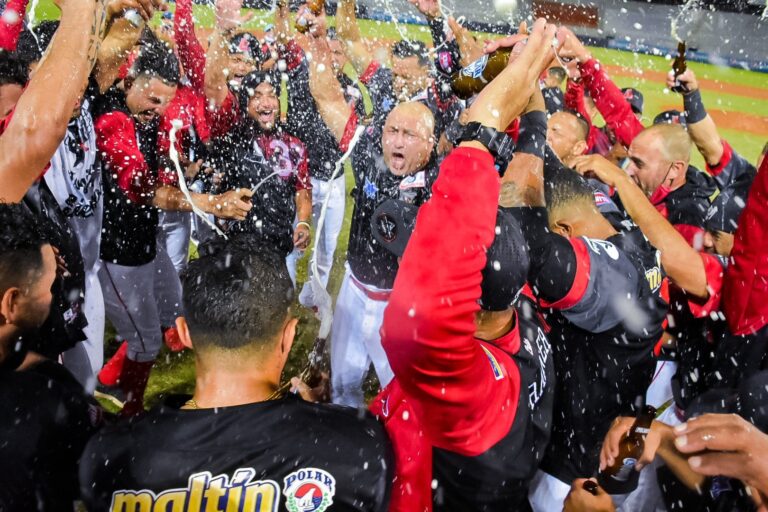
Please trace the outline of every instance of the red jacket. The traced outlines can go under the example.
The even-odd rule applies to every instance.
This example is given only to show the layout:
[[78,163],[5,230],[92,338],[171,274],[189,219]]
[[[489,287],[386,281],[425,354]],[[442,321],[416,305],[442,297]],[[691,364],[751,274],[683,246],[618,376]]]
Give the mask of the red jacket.
[[580,65],[580,70],[584,86],[589,92],[597,108],[605,120],[607,125],[614,133],[618,142],[626,147],[630,145],[632,141],[644,128],[633,112],[631,107],[619,88],[611,80],[600,63],[594,59],[590,60]]
[[[500,182],[489,153],[472,148],[456,148],[443,162],[430,201],[421,206],[414,231],[402,260],[382,326],[382,343],[396,378],[373,403],[372,407],[375,412],[388,411],[382,418],[390,434],[396,455],[396,480],[391,511],[421,511],[429,508],[431,496],[429,469],[431,465],[430,445],[468,456],[479,455],[498,443],[509,431],[514,421],[520,393],[520,376],[518,368],[511,356],[519,347],[519,336],[503,337],[511,344],[517,339],[518,345],[501,347],[475,339],[475,314],[479,309],[477,301],[481,294],[482,270],[486,263],[485,249],[493,242]],[[437,254],[442,264],[433,265]]]
[[8,0],[0,18],[0,49],[12,52],[16,50],[19,37],[24,25],[23,23],[28,0]]
[[723,295],[723,307],[731,332],[736,335],[750,334],[768,324],[768,159],[764,159],[751,188],[746,204],[740,218],[731,255],[731,263],[727,269]]

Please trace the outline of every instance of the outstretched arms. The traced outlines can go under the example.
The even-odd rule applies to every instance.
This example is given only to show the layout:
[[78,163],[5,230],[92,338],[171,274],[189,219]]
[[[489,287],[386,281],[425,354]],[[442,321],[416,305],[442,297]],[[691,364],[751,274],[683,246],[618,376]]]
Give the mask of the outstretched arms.
[[96,60],[105,22],[104,2],[100,1],[84,0],[67,0],[60,2],[62,16],[60,25],[34,76],[19,100],[13,115],[0,136],[0,189],[3,201],[16,202],[22,198],[32,183],[39,177],[63,138],[74,107],[84,91],[88,77]]

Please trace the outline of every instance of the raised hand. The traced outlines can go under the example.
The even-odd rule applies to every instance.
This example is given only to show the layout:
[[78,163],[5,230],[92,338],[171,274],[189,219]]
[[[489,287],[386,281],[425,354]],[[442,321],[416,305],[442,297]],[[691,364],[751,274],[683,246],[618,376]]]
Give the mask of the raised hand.
[[666,81],[667,87],[671,89],[678,85],[682,85],[685,90],[685,95],[699,89],[699,85],[696,77],[694,73],[691,69],[687,69],[686,71],[676,77],[673,70],[668,72]]
[[429,19],[438,18],[441,14],[441,9],[440,0],[408,0],[417,10],[424,15]]
[[567,60],[574,59],[579,63],[584,63],[592,58],[591,54],[572,31],[568,27],[560,26],[557,31],[558,49],[557,54],[561,60]]
[[246,15],[241,14],[242,6],[242,0],[217,0],[215,6],[216,25],[220,30],[227,31],[233,30],[248,22],[253,17],[254,13],[249,11]]
[[466,66],[483,56],[484,52],[483,44],[476,39],[467,29],[459,24],[453,17],[448,17],[448,24],[454,36],[459,47],[459,51],[461,56],[461,65]]

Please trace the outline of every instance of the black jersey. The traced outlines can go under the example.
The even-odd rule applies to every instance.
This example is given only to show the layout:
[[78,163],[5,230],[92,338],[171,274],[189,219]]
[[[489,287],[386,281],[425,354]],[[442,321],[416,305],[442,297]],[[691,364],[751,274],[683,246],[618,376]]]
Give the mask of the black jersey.
[[[343,154],[336,139],[322,119],[309,87],[309,73],[306,60],[302,59],[301,63],[287,73],[289,78],[287,87],[288,99],[288,107],[286,128],[287,132],[303,141],[309,142],[307,149],[310,176],[327,182],[334,172],[337,161],[341,159]],[[340,73],[337,77],[341,85],[346,101],[352,105],[360,120],[365,117],[362,93],[356,85],[347,75]]]
[[101,421],[101,410],[86,395],[75,379],[60,365],[47,361],[28,371],[18,372],[0,371],[0,483],[0,512],[71,511],[78,496],[77,464],[83,449]]
[[389,199],[398,199],[418,206],[424,203],[431,195],[431,187],[439,172],[435,155],[423,170],[413,175],[405,177],[397,177],[386,167],[380,149],[382,124],[374,124],[367,127],[352,154],[352,165],[355,182],[355,187],[352,193],[355,203],[352,217],[347,259],[355,278],[364,283],[384,289],[392,289],[397,272],[398,264],[396,256],[376,241],[372,233],[371,219],[375,210],[380,204]]
[[369,414],[338,406],[311,404],[291,395],[283,399],[215,409],[180,410],[185,398],[175,397],[137,421],[123,423],[103,430],[88,444],[81,463],[80,473],[83,498],[91,511],[181,510],[192,512],[208,510],[279,511],[386,511],[388,504],[392,465],[389,445],[382,426]]
[[[158,165],[157,142],[159,119],[145,124],[135,123],[125,103],[125,94],[114,87],[96,100],[95,113],[97,138],[104,163],[103,171],[104,203],[103,226],[101,242],[101,260],[127,266],[137,266],[147,264],[154,260],[156,253],[156,231],[158,224],[158,209],[151,204],[150,197],[144,197],[142,203],[132,200],[124,188],[129,186],[124,178],[124,174],[132,172],[137,167],[142,171],[136,173],[135,179],[143,182],[148,195],[153,193],[158,177]],[[120,122],[126,116],[132,124],[132,128]],[[144,165],[135,161],[142,158]]]
[[433,476],[436,487],[433,493],[434,512],[470,511],[487,512],[501,512],[525,509],[528,487],[544,456],[549,439],[552,420],[555,378],[550,344],[540,325],[534,302],[526,297],[521,297],[517,306],[519,325],[515,330],[520,342],[516,354],[509,353],[516,364],[520,377],[520,395],[514,421],[508,433],[487,451],[474,457],[462,455],[451,451],[433,448]]

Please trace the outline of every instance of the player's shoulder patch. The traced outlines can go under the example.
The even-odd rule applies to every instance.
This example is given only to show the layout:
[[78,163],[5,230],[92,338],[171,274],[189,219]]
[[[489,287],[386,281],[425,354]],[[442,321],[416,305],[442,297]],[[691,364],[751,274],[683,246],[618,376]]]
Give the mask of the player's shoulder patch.
[[619,249],[612,243],[608,241],[583,237],[583,239],[592,252],[596,254],[605,254],[613,260],[619,260]]
[[481,346],[489,360],[494,376],[495,380],[501,380],[504,378],[504,374],[501,365],[496,358],[488,348],[481,344]]
[[284,494],[286,498],[286,509],[291,512],[324,512],[332,505],[336,483],[335,478],[329,473],[321,469],[308,467],[300,469],[291,473],[284,478]]

